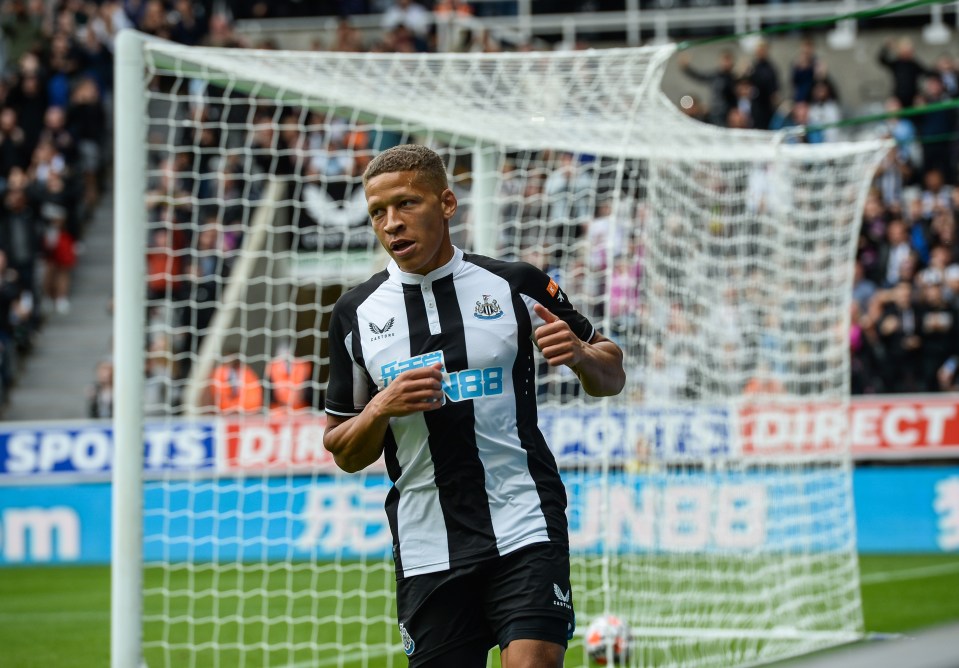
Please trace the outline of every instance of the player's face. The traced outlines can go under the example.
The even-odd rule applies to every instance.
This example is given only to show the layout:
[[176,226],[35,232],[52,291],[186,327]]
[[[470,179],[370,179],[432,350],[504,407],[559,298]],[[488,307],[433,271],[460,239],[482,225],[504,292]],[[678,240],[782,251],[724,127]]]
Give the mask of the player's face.
[[369,180],[366,186],[366,197],[373,228],[377,238],[402,271],[424,275],[446,264],[453,257],[453,248],[450,240],[448,222],[455,212],[457,205],[455,195],[448,188],[440,192],[417,178],[416,172],[408,171],[381,174]]

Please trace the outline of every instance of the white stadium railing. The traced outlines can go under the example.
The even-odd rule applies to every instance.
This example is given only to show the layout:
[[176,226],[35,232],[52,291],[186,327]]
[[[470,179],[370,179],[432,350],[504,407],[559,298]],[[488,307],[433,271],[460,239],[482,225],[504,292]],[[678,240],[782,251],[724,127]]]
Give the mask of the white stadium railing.
[[[760,29],[764,26],[821,19],[889,6],[888,2],[853,0],[829,2],[781,2],[765,4],[748,4],[747,0],[733,0],[732,4],[717,5],[724,0],[689,0],[689,6],[678,6],[678,0],[650,0],[653,7],[643,7],[639,0],[626,0],[626,11],[614,11],[554,14],[532,14],[530,0],[519,0],[517,15],[488,17],[448,17],[437,23],[439,44],[444,47],[457,43],[463,33],[488,30],[501,40],[515,44],[532,43],[547,35],[562,35],[562,45],[573,46],[583,34],[618,36],[625,34],[626,44],[639,45],[643,34],[652,33],[654,42],[674,41],[677,31],[706,30],[739,34]],[[253,39],[271,37],[279,40],[284,48],[306,48],[319,33],[333,29],[339,19],[334,17],[239,20],[237,30]],[[933,4],[904,9],[895,16],[930,17],[923,31],[923,38],[927,43],[942,44],[948,42],[952,32],[945,20],[946,13],[953,13],[955,25],[959,29],[959,3]],[[850,48],[856,35],[856,20],[840,21],[830,35],[830,44],[835,48]],[[366,34],[381,30],[382,14],[350,16],[351,24]]]

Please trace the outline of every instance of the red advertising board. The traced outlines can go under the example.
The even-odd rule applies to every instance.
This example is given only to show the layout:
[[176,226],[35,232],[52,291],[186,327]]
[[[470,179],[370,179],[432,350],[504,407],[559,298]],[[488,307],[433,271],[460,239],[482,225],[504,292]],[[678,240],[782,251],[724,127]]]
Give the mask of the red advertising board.
[[220,444],[222,449],[222,455],[219,459],[222,471],[247,471],[296,468],[312,471],[330,471],[336,468],[332,457],[322,444],[326,420],[325,416],[304,416],[291,418],[273,419],[265,417],[226,421],[222,425]]
[[739,413],[742,451],[746,454],[768,455],[806,454],[835,452],[849,439],[855,459],[944,457],[959,458],[959,395],[905,395],[879,397],[856,397],[851,401],[847,420],[840,405],[833,403],[810,403],[773,406],[746,406]]
[[[853,457],[857,459],[899,458],[959,458],[959,395],[888,395],[881,397],[854,397],[849,405],[848,416],[838,402],[807,402],[770,405],[746,403],[738,412],[738,428],[734,425],[729,434],[733,442],[731,452],[741,452],[747,456],[801,456],[837,454],[851,441]],[[331,456],[322,445],[326,416],[303,416],[291,418],[252,418],[222,422],[218,431],[219,470],[223,472],[295,470],[306,473],[330,473],[338,470]],[[382,458],[374,467],[383,470]]]

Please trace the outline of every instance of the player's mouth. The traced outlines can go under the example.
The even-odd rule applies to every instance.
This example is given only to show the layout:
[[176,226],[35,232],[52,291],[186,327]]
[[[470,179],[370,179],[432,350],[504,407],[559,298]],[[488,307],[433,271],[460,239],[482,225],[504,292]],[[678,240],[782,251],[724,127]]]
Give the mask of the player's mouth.
[[415,244],[413,241],[407,240],[398,240],[391,242],[390,249],[394,256],[402,257],[410,252]]

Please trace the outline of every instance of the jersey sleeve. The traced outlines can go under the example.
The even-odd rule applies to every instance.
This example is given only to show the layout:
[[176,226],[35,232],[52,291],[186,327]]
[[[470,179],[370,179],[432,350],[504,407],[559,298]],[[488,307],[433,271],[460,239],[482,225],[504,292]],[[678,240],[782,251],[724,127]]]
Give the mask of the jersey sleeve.
[[529,315],[534,329],[546,323],[533,310],[534,303],[539,303],[559,318],[568,324],[572,332],[580,339],[587,342],[592,339],[596,331],[588,319],[577,311],[570,302],[566,294],[554,279],[544,272],[528,264],[523,283],[523,293],[529,308]]
[[369,401],[371,396],[366,370],[356,359],[357,355],[355,348],[353,323],[349,311],[342,299],[334,306],[329,333],[330,368],[325,407],[327,412],[335,415],[348,417],[358,415]]

